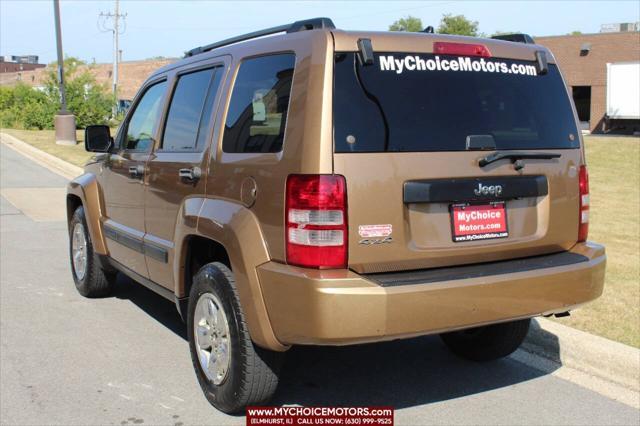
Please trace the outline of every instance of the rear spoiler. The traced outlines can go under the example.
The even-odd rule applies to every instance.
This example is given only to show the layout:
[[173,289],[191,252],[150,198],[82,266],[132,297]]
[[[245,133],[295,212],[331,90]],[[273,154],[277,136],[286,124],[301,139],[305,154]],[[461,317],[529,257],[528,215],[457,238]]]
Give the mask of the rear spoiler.
[[[532,37],[527,34],[521,33],[515,33],[513,34],[505,34],[492,36],[491,38],[494,39],[512,42],[527,44],[536,44]],[[548,66],[546,52],[541,50],[535,52],[536,62],[536,68],[539,74],[546,74],[548,71]]]
[[526,34],[518,33],[508,34],[497,35],[490,37],[493,39],[508,41],[521,43],[528,44],[535,44],[534,40],[530,35]]

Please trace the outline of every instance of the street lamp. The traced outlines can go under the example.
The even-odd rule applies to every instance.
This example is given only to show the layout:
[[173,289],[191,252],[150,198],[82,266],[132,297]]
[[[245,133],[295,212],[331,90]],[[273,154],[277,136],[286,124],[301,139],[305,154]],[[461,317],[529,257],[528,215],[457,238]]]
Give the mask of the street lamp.
[[58,77],[61,105],[61,109],[55,116],[54,121],[56,144],[63,145],[74,145],[77,143],[76,138],[76,127],[75,116],[67,110],[66,103],[66,97],[64,81],[64,62],[62,46],[59,0],[53,0],[56,35],[57,51],[57,57]]

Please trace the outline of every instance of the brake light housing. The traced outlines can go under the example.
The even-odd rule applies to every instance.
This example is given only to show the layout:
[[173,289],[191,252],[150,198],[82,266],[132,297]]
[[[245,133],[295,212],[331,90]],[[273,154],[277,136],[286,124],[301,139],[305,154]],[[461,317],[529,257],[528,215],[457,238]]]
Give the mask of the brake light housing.
[[286,184],[285,234],[286,248],[286,260],[288,264],[305,267],[320,269],[347,268],[348,244],[347,198],[345,177],[338,175],[323,175],[319,174],[309,175],[295,174],[288,176]]
[[578,241],[582,242],[586,241],[588,237],[589,219],[589,209],[590,205],[589,192],[589,181],[587,168],[585,165],[581,165],[579,171],[579,218]]
[[474,56],[490,58],[492,55],[488,47],[482,44],[474,44],[451,42],[433,42],[433,50],[435,54],[452,55]]

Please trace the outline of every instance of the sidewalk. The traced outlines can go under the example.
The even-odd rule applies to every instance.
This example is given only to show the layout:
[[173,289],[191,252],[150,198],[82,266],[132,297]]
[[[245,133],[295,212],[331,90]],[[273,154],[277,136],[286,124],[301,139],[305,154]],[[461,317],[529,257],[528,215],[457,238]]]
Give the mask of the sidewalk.
[[575,329],[544,318],[536,318],[533,322],[527,338],[519,350],[511,357],[537,369],[548,372],[636,408],[640,408],[640,350],[611,340]]
[[13,136],[3,132],[0,132],[0,142],[26,156],[42,166],[52,171],[69,179],[72,179],[82,174],[83,174],[83,169],[36,148],[29,144],[20,140]]

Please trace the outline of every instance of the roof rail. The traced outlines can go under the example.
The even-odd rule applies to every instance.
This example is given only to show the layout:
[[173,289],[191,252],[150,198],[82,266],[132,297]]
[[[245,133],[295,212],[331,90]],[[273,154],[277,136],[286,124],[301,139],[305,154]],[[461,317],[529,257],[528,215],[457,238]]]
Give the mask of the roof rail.
[[505,34],[492,36],[491,38],[501,40],[521,43],[530,44],[535,44],[535,42],[531,36],[527,34],[515,33],[513,34]]
[[308,30],[327,28],[330,29],[336,29],[331,19],[322,17],[297,21],[292,23],[269,28],[257,31],[234,37],[210,44],[192,49],[185,53],[185,57],[189,57],[225,46],[252,39],[278,33],[283,32],[290,33]]

